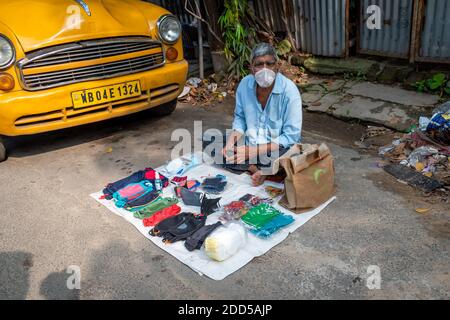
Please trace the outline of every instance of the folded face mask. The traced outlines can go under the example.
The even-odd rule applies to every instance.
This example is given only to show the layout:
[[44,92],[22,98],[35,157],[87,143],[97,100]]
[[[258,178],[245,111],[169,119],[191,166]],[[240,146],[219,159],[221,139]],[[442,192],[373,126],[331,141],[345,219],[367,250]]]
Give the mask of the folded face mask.
[[257,236],[264,239],[268,238],[273,234],[282,228],[294,222],[296,220],[291,216],[282,214],[275,217],[263,225],[258,229],[253,229],[249,231],[251,232]]
[[184,184],[185,184],[187,180],[187,176],[181,177],[177,176],[173,178],[172,178],[171,182],[177,185],[178,186],[184,186]]
[[210,199],[205,196],[203,196],[201,203],[201,214],[207,216],[211,214],[219,208],[219,202],[221,198]]
[[160,194],[159,193],[158,191],[154,191],[147,193],[136,199],[130,201],[123,207],[127,210],[133,212],[138,211],[144,208],[149,205],[158,198]]
[[162,237],[164,243],[173,243],[181,240],[185,240],[205,225],[206,218],[202,217],[198,217],[190,213],[184,212],[180,214],[163,220],[154,227],[149,233],[152,236],[157,236]]
[[130,184],[114,193],[112,197],[116,200],[115,205],[120,208],[126,206],[129,202],[139,198],[144,195],[153,191],[153,186],[151,182],[145,180],[138,183],[134,183]]
[[202,184],[198,181],[196,180],[187,180],[184,186],[186,188],[189,190],[194,191]]
[[[144,178],[149,181],[151,181],[155,188],[156,173],[157,173],[154,169],[150,168],[146,168]],[[168,186],[169,184],[169,179],[160,173],[158,171],[159,178],[162,188],[164,188]]]
[[200,182],[194,179],[195,180],[187,180],[187,178],[188,177],[184,177],[182,178],[186,178],[186,179],[172,179],[172,182],[176,184],[178,187],[182,187],[192,191],[195,191],[201,184]]
[[140,219],[148,218],[157,212],[174,204],[178,204],[178,199],[176,198],[161,198],[161,197],[149,204],[149,205],[138,211],[133,213],[134,217]]
[[271,206],[267,204],[263,203],[250,209],[245,215],[241,218],[243,222],[250,226],[258,229],[275,217],[281,214],[281,212]]
[[[113,198],[113,194],[123,188],[133,183],[138,183],[144,180],[150,181],[154,185],[155,175],[155,170],[149,167],[144,170],[141,170],[134,173],[127,177],[112,183],[110,183],[104,188],[103,192],[105,199],[110,200]],[[169,182],[167,178],[160,174],[160,178],[163,187],[167,187]]]
[[180,188],[180,195],[183,201],[183,203],[189,206],[201,206],[201,199],[203,195],[202,193],[190,191],[184,188]]
[[216,177],[209,177],[204,179],[201,186],[203,190],[209,193],[213,193],[215,194],[223,192],[227,183],[227,181],[226,176],[220,175],[216,175]]
[[143,180],[145,176],[145,171],[141,170],[141,171],[136,172],[127,177],[112,183],[110,183],[104,188],[103,193],[105,197],[105,199],[111,200],[113,198],[113,194],[119,190],[123,188],[132,183],[137,183]]
[[222,225],[221,221],[216,223],[211,225],[206,225],[202,227],[194,233],[188,238],[186,240],[184,244],[187,250],[191,251],[200,249],[204,242],[207,237],[216,229]]
[[172,206],[165,208],[162,210],[157,212],[153,215],[150,217],[143,219],[143,223],[145,227],[154,226],[163,220],[176,215],[181,212],[181,208],[177,205],[172,205]]

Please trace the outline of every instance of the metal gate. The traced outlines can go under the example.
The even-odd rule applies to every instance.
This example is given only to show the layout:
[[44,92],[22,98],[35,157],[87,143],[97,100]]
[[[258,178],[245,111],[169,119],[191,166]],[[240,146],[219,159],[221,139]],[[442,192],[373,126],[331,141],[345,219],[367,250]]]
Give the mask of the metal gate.
[[[414,0],[360,0],[360,22],[359,29],[358,52],[368,54],[405,58],[409,57],[411,41],[411,31],[412,25]],[[376,25],[372,26],[368,25],[373,19],[376,23],[376,19],[380,19],[378,27]],[[379,12],[370,10],[374,5],[381,9]]]
[[300,49],[305,52],[323,56],[342,57],[347,55],[348,16],[348,11],[349,1],[343,0],[296,0],[294,10],[298,12],[299,26],[300,30],[297,41],[300,45]]
[[415,54],[415,60],[429,62],[441,62],[450,63],[450,1],[446,0],[420,0],[417,9],[417,13],[416,20],[419,27],[417,29],[417,38],[421,40],[416,42],[421,44],[414,50]]
[[[322,56],[343,57],[348,54],[347,46],[348,38],[348,13],[350,0],[290,0],[285,2],[288,8],[288,24],[298,46],[298,50],[308,53]],[[248,2],[254,9],[257,16],[265,21],[268,26],[275,32],[282,31],[286,31],[281,18],[283,10],[282,1],[264,0],[256,0]]]

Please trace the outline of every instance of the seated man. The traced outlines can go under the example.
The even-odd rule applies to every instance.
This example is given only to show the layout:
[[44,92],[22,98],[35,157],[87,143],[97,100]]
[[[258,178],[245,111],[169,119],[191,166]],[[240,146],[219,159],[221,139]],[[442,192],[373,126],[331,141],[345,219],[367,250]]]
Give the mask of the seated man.
[[[251,61],[251,74],[243,78],[238,87],[236,94],[236,104],[232,132],[229,136],[222,152],[226,162],[225,166],[231,169],[238,168],[246,167],[252,174],[253,185],[261,185],[266,177],[260,168],[271,166],[270,161],[276,159],[288,150],[294,143],[300,143],[302,120],[302,102],[299,90],[293,82],[278,72],[277,54],[274,48],[268,43],[260,43],[252,50]],[[238,141],[244,141],[240,147]]]

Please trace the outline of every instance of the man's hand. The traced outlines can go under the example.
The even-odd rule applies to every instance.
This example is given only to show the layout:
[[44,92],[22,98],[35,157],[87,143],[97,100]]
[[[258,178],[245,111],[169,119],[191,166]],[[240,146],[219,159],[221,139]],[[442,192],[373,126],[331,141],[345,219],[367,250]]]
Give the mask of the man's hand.
[[258,156],[258,148],[255,146],[240,146],[235,149],[235,154],[234,154],[230,156],[226,156],[226,159],[227,163],[235,163],[239,164],[243,163],[248,159],[252,159]]
[[243,135],[239,132],[235,131],[234,130],[228,139],[225,146],[222,150],[222,154],[225,158],[230,157],[235,154],[235,145],[237,142],[242,136]]
[[226,158],[230,156],[234,155],[235,151],[234,143],[230,143],[230,141],[229,141],[222,150],[222,155]]

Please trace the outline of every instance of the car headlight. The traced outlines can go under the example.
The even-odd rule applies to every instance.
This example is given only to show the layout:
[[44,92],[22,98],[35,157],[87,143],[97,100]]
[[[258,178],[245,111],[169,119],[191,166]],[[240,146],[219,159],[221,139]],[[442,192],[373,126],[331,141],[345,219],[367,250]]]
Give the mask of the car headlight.
[[166,43],[171,44],[175,43],[179,39],[181,35],[182,30],[181,25],[177,18],[172,15],[164,15],[158,20],[157,24],[159,37]]
[[10,40],[5,37],[1,35],[0,36],[0,69],[4,69],[10,66],[14,61],[15,57],[15,53],[14,48]]

